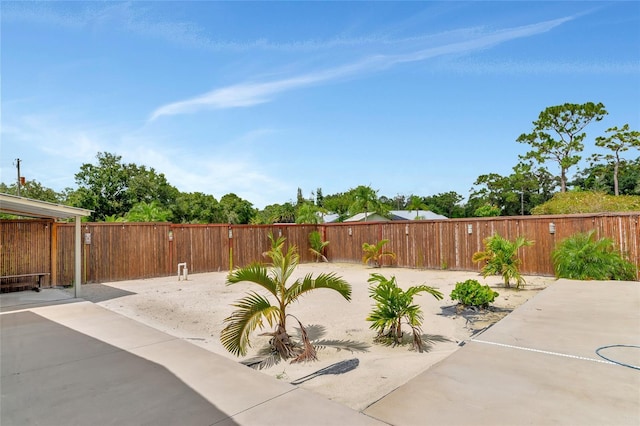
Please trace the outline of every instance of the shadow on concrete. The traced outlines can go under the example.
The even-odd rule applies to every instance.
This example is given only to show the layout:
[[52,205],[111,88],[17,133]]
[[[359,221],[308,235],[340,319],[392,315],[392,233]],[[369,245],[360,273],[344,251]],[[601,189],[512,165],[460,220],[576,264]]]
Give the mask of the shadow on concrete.
[[95,283],[93,284],[86,284],[82,286],[81,298],[88,301],[95,303],[136,294],[137,293],[128,291],[102,284]]
[[166,425],[187,424],[210,425],[222,421],[226,424],[235,424],[232,419],[162,366],[47,319],[32,312],[24,311],[0,315],[0,342],[2,391],[0,421],[2,425],[35,424],[65,425],[142,424]]
[[39,292],[27,291],[13,292],[0,294],[0,312],[9,312],[17,310],[29,309],[38,307],[77,302],[80,299],[75,299],[72,293],[67,290],[59,288],[44,288]]

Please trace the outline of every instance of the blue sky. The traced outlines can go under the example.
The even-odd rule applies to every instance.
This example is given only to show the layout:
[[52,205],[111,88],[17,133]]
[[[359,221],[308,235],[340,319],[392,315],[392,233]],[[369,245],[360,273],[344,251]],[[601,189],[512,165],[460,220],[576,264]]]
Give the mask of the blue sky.
[[219,198],[231,191],[258,207],[295,200],[298,186],[308,198],[319,186],[325,195],[341,192],[367,184],[389,198],[398,194],[428,196],[454,190],[466,198],[477,177],[488,172],[508,175],[528,146],[516,142],[518,135],[532,131],[532,123],[546,107],[565,103],[602,102],[610,113],[602,122],[588,126],[585,156],[596,151],[592,141],[610,127],[629,123],[634,130],[640,130],[640,2],[141,2],[1,2],[2,115],[0,173],[2,182],[11,183],[16,175],[14,160],[20,157],[22,175],[57,190],[75,186],[74,175],[83,163],[94,163],[99,150],[121,155],[124,161],[155,168],[182,192],[201,191]]

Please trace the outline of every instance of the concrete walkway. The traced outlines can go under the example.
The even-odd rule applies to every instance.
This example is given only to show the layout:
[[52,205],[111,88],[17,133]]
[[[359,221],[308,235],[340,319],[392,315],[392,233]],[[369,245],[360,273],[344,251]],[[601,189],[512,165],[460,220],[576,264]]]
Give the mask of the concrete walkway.
[[[636,425],[640,424],[640,371],[608,362],[594,353],[597,348],[613,344],[640,345],[640,282],[580,282],[559,280],[497,324],[468,342],[457,352],[360,413],[308,391],[274,379],[228,359],[117,314],[92,303],[46,292],[0,296],[1,376],[0,424],[4,425],[234,425],[521,425]],[[609,359],[636,366],[640,365],[640,349],[615,347],[601,351]]]
[[1,378],[0,425],[10,425],[177,425],[379,425],[383,423],[303,389],[273,378],[185,341],[161,332],[86,301],[37,307],[2,313],[0,317],[1,335]]
[[[559,280],[489,329],[465,344],[463,348],[366,409],[365,414],[396,425],[640,425],[640,371],[607,362],[594,352],[600,347],[610,345],[640,345],[640,282],[586,282]],[[640,348],[611,348],[601,351],[607,358],[640,367]]]

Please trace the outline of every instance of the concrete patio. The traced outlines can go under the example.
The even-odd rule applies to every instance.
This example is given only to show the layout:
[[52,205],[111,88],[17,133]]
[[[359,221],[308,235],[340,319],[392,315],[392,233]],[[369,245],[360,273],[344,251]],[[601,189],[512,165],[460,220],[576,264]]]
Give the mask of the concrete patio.
[[[489,329],[466,342],[457,352],[359,413],[306,390],[272,378],[185,341],[169,335],[56,289],[0,295],[1,355],[1,386],[0,425],[84,425],[88,424],[245,425],[486,425],[559,425],[640,425],[640,371],[601,359],[594,351],[606,345],[640,345],[640,282],[582,282],[559,280]],[[640,367],[640,348],[616,347],[601,351],[608,359],[624,364]]]

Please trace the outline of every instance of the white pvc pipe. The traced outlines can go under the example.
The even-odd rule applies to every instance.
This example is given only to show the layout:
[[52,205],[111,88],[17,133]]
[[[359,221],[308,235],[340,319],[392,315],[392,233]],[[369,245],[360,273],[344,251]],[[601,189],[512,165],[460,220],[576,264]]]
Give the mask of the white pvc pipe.
[[183,276],[185,281],[186,281],[188,276],[187,263],[185,262],[181,263],[178,263],[177,267],[178,267],[177,271],[178,277],[178,281],[180,281],[181,277],[181,267],[183,270]]

